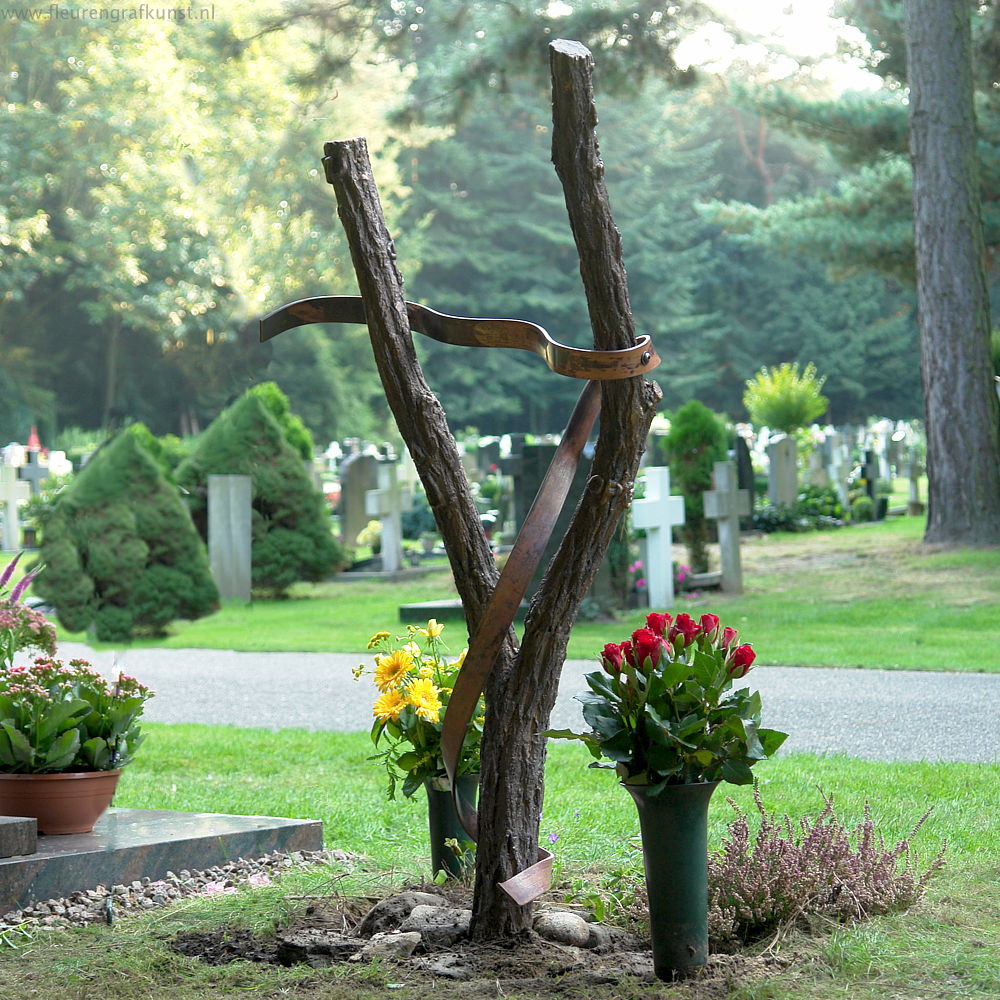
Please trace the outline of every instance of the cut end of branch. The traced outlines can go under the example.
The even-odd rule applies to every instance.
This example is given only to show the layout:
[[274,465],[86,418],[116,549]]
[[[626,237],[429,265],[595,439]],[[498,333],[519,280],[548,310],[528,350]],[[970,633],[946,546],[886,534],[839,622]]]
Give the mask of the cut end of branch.
[[324,142],[324,155],[322,159],[326,181],[332,185],[333,178],[343,172],[345,163],[354,152],[359,152],[366,162],[368,157],[366,140],[362,137],[355,137],[350,139],[335,141]]
[[575,59],[584,59],[589,60],[593,65],[593,56],[589,49],[583,44],[575,40],[565,39],[556,39],[549,44],[550,56],[553,58],[557,56]]

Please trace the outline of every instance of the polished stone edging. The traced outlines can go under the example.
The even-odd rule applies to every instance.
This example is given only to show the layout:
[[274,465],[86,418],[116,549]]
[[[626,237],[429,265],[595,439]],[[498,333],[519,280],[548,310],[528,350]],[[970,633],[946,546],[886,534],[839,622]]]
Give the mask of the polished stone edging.
[[77,890],[132,882],[144,878],[159,879],[172,870],[209,868],[241,858],[256,858],[273,852],[314,851],[322,849],[322,825],[319,821],[281,818],[112,808],[100,819],[92,833],[38,837],[36,854],[0,859],[0,914],[48,899],[66,896]]

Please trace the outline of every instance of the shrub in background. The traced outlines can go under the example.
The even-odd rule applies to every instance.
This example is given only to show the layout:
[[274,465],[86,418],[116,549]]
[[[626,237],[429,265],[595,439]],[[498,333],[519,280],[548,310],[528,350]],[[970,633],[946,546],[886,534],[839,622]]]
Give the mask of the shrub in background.
[[217,607],[218,594],[210,573],[207,555],[177,489],[166,481],[160,467],[140,444],[141,433],[130,428],[115,437],[96,453],[78,475],[39,516],[41,531],[40,560],[45,567],[33,585],[36,593],[55,608],[59,623],[73,632],[93,628],[98,639],[111,642],[128,641],[137,633],[160,634],[171,620],[198,618]]
[[767,533],[778,531],[804,531],[842,527],[844,523],[844,510],[834,489],[830,487],[805,486],[801,488],[795,505],[791,507],[771,503],[766,497],[758,497],[751,517],[754,529]]
[[248,390],[248,394],[258,399],[267,409],[282,430],[286,440],[304,461],[311,462],[314,455],[314,443],[311,433],[300,418],[290,410],[289,401],[287,397],[275,382],[263,382]]
[[708,568],[707,542],[708,536],[702,494],[713,487],[713,463],[726,459],[727,452],[727,436],[724,424],[712,411],[695,399],[680,407],[673,415],[669,433],[662,439],[666,463],[670,468],[671,486],[680,490],[684,496],[685,510],[685,525],[679,530],[688,550],[688,556],[693,572],[706,572]]
[[222,413],[199,438],[191,455],[177,470],[177,482],[188,491],[191,515],[202,537],[207,538],[207,483],[209,474],[249,475],[252,480],[252,586],[271,595],[281,595],[297,580],[322,580],[346,564],[347,550],[334,539],[324,497],[313,485],[303,465],[301,454],[288,443],[282,430],[255,390],[250,390]]
[[784,363],[776,368],[763,367],[752,380],[747,381],[743,401],[753,424],[789,434],[809,425],[826,411],[829,402],[820,392],[825,379],[817,378],[814,364],[808,363],[800,375],[797,363]]

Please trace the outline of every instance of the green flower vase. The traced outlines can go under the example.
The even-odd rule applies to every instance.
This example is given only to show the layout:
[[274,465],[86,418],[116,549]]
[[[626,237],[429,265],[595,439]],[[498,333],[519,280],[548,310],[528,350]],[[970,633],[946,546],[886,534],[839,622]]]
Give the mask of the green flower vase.
[[655,975],[661,980],[670,981],[686,978],[708,961],[707,819],[709,802],[718,782],[667,785],[652,794],[645,786],[625,786],[632,796],[638,809],[643,850]]
[[[475,860],[474,847],[467,833],[461,825],[455,809],[450,783],[447,778],[432,778],[425,781],[428,803],[428,813],[432,871],[434,875],[441,871],[454,878],[462,878],[473,871]],[[479,774],[460,776],[457,780],[459,798],[475,804],[478,788]],[[460,847],[458,851],[448,844],[449,840],[457,842]]]

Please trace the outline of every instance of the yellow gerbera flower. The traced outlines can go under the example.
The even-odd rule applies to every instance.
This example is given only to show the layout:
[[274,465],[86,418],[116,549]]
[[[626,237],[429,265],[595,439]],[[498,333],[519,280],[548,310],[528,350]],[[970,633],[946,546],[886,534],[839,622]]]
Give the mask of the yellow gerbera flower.
[[460,669],[463,665],[465,661],[466,657],[468,653],[468,647],[465,647],[455,661],[453,662],[452,667]]
[[406,674],[415,665],[412,656],[404,650],[398,650],[389,654],[376,657],[376,665],[374,673],[374,681],[379,690],[385,692],[399,687]]
[[427,623],[426,628],[417,628],[417,632],[427,638],[436,638],[441,634],[444,628],[444,624],[439,624],[436,619],[430,619]]
[[406,702],[400,690],[394,689],[386,692],[377,699],[373,707],[373,715],[381,722],[398,721],[401,710],[405,707]]
[[409,685],[406,692],[407,696],[407,702],[415,708],[418,717],[431,722],[439,722],[441,705],[438,690],[430,679],[418,678]]
[[367,648],[372,649],[381,642],[390,637],[390,633],[386,631],[379,631],[372,636],[368,643]]

